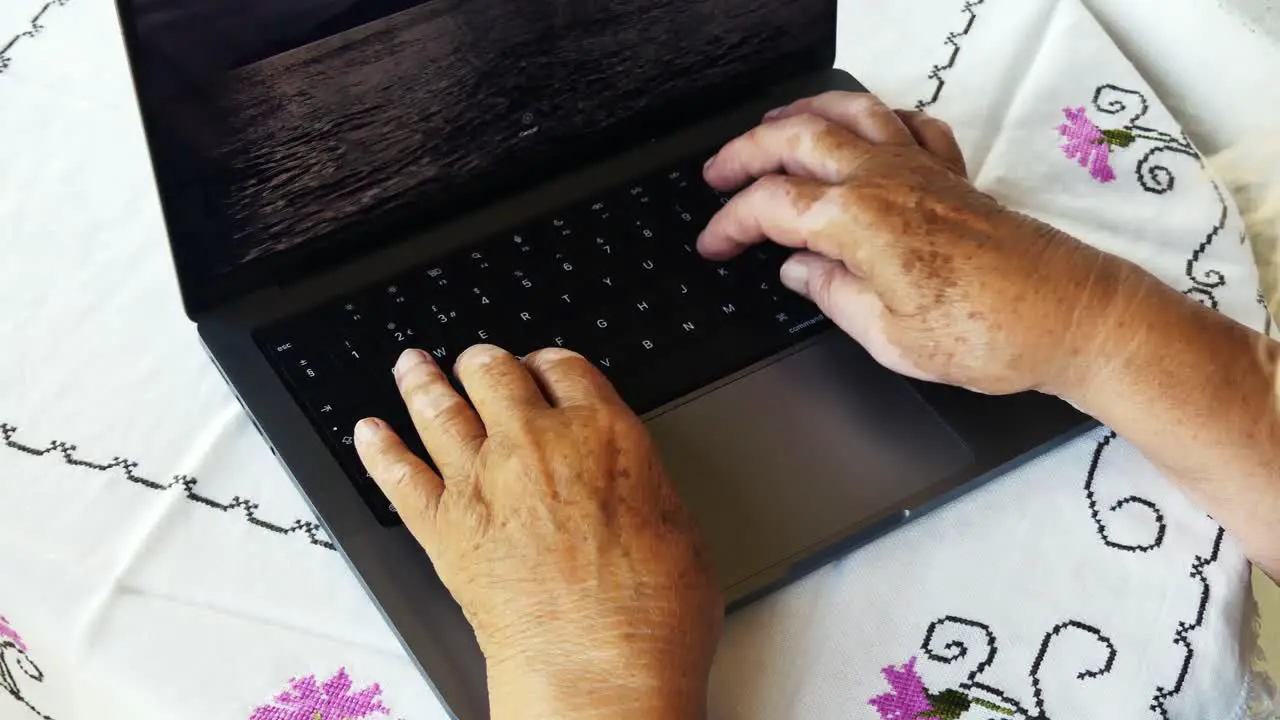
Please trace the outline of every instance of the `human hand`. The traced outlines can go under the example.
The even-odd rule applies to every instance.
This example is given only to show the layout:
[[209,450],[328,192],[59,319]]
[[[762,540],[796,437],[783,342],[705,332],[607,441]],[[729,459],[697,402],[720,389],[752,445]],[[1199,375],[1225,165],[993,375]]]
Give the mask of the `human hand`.
[[459,395],[427,353],[405,351],[395,369],[396,379],[416,428],[441,474],[416,457],[382,420],[364,420],[356,427],[356,444],[364,464],[429,555],[442,582],[450,590],[474,628],[488,667],[491,710],[493,718],[704,718],[707,686],[723,613],[721,596],[692,522],[670,482],[647,431],[602,375],[578,354],[552,347],[519,360],[494,346],[476,346],[461,355],[454,368],[474,407]]
[[900,374],[998,395],[1031,389],[1060,393],[1089,360],[1101,326],[1128,293],[1139,292],[1153,279],[1129,263],[1096,250],[1047,225],[1005,208],[967,181],[964,158],[949,125],[919,112],[893,111],[871,94],[830,93],[800,101],[767,115],[764,123],[726,145],[705,167],[705,180],[722,192],[743,189],[715,216],[699,240],[699,250],[710,259],[728,259],[750,244],[768,240],[800,250],[782,267],[783,284],[809,298],[881,363]]

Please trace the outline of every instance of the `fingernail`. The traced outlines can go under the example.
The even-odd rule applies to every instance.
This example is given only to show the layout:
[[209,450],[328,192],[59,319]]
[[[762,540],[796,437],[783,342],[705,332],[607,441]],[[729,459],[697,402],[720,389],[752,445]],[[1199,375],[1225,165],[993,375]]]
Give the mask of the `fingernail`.
[[485,364],[505,353],[505,351],[497,346],[485,344],[477,344],[469,347],[462,352],[455,361],[454,366],[455,370],[465,364],[470,364],[474,363]]
[[539,360],[546,361],[554,361],[569,358],[580,357],[580,353],[561,347],[548,347],[536,351]]
[[785,105],[771,110],[764,114],[763,120],[768,121],[774,119],[780,115],[785,109]]
[[787,288],[801,295],[807,295],[809,270],[807,263],[793,256],[780,267],[780,279]]
[[407,349],[399,357],[396,364],[393,369],[393,374],[398,377],[403,376],[411,370],[415,368],[430,362],[425,352],[417,349]]
[[708,159],[704,164],[703,168],[704,172],[714,163],[717,158],[717,155],[714,155]]
[[365,418],[358,422],[355,428],[355,438],[359,441],[366,442],[371,441],[385,431],[386,427],[384,423],[380,420],[375,418]]

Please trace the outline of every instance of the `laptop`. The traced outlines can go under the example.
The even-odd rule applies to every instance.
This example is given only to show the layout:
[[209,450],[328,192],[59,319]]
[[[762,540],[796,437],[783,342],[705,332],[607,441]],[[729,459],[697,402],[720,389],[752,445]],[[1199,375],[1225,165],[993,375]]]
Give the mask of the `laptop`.
[[404,348],[424,348],[446,369],[472,343],[493,343],[519,355],[550,345],[578,350],[602,370],[651,429],[674,481],[706,538],[731,610],[749,602],[1092,426],[1092,421],[1055,399],[1035,394],[996,398],[903,379],[881,368],[808,302],[780,287],[777,273],[788,252],[766,243],[725,264],[705,261],[692,249],[698,233],[727,199],[701,180],[703,161],[773,107],[828,90],[863,91],[853,77],[834,68],[836,0],[628,0],[606,3],[583,0],[117,0],[183,302],[213,360],[439,698],[457,718],[488,717],[484,664],[472,632],[423,553],[362,467],[353,448],[352,427],[362,416],[382,416],[422,453],[389,371]]

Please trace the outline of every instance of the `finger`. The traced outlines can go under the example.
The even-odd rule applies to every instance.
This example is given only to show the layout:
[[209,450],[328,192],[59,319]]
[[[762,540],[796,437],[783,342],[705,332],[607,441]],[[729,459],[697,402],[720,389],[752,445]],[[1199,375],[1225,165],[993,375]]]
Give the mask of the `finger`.
[[781,282],[791,290],[811,300],[839,327],[866,350],[875,360],[894,372],[926,380],[933,379],[921,373],[917,368],[888,337],[889,312],[867,281],[851,272],[840,262],[810,252],[801,252],[795,254],[784,263],[780,272]]
[[946,122],[920,111],[899,110],[895,111],[921,147],[927,150],[954,171],[963,177],[968,177],[966,162],[953,130]]
[[866,141],[826,119],[812,114],[801,114],[758,126],[726,144],[704,168],[704,179],[713,187],[722,191],[738,189],[752,180],[769,174],[782,173],[832,183],[845,181],[872,149]]
[[540,386],[547,400],[555,407],[582,406],[605,404],[625,405],[613,386],[604,375],[580,354],[560,348],[548,348],[532,353],[524,359],[524,365]]
[[[840,188],[816,181],[780,175],[771,175],[762,178],[734,196],[712,219],[697,241],[697,249],[710,260],[727,260],[739,254],[745,247],[769,240],[787,247],[812,250],[830,257],[840,257],[862,273],[856,234],[850,228],[852,209],[843,209],[839,200]],[[838,232],[842,227],[849,232]]]
[[874,144],[915,145],[916,141],[901,119],[878,97],[869,93],[857,93],[841,91],[833,91],[800,100],[766,114],[765,121],[771,123],[798,115],[809,114],[820,116]]
[[394,369],[396,381],[413,423],[429,454],[445,478],[452,482],[470,477],[472,467],[487,437],[485,427],[476,411],[453,387],[443,371],[428,354],[420,350],[412,349],[402,353]]
[[549,408],[547,401],[533,378],[522,364],[506,350],[490,345],[476,345],[463,352],[455,364],[455,372],[489,433],[505,425],[518,421],[532,411]]
[[429,554],[435,545],[438,506],[444,489],[444,482],[424,461],[416,456],[384,421],[370,417],[359,422],[355,430],[355,443],[360,459],[387,499],[396,509],[407,527]]

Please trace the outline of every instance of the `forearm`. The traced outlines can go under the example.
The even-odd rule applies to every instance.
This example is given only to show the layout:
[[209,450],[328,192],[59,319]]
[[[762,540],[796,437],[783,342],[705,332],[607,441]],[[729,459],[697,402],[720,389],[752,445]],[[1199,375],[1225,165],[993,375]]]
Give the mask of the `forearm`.
[[1152,280],[1120,306],[1098,342],[1090,367],[1062,395],[1136,445],[1152,461],[1166,471],[1184,492],[1242,543],[1247,556],[1273,578],[1280,578],[1280,415],[1277,411],[1276,368],[1280,346]]

